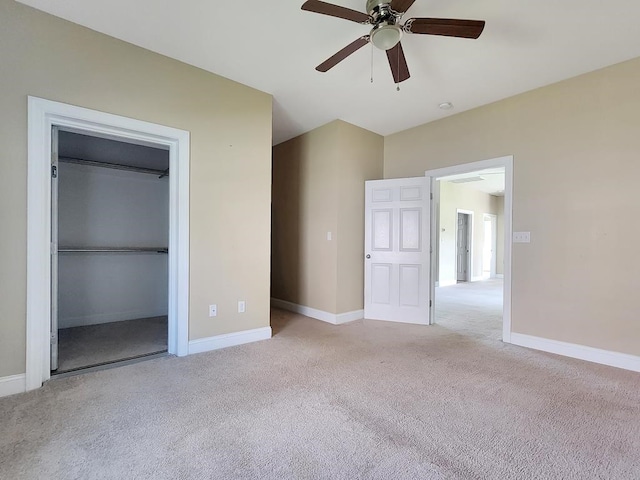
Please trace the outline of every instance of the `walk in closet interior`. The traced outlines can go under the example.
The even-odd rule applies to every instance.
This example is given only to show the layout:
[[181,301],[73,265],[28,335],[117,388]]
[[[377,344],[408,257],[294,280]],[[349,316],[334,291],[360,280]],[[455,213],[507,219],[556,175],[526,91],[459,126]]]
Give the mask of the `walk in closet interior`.
[[52,374],[59,374],[167,352],[169,201],[169,152],[165,149],[66,131],[59,131],[54,127],[52,143],[54,163],[52,170],[52,244],[57,253],[52,256]]

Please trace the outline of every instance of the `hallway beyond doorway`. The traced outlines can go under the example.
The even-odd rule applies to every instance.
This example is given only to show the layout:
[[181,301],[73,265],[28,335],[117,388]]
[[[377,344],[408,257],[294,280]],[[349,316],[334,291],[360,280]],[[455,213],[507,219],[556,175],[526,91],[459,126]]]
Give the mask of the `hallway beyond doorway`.
[[471,282],[436,288],[436,300],[435,323],[443,327],[468,335],[502,341],[503,308],[503,279],[493,279],[484,281]]

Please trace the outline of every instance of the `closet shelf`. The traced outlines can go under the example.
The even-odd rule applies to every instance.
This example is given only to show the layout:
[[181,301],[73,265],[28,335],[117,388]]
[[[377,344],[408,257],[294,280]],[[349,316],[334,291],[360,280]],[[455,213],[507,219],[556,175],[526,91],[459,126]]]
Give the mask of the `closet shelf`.
[[147,253],[168,254],[168,248],[164,247],[58,247],[58,253]]
[[163,178],[169,176],[169,169],[161,170],[139,167],[118,164],[105,162],[95,161],[78,158],[60,156],[58,159],[59,162],[106,168],[122,170],[135,172],[156,175],[158,175],[158,178]]

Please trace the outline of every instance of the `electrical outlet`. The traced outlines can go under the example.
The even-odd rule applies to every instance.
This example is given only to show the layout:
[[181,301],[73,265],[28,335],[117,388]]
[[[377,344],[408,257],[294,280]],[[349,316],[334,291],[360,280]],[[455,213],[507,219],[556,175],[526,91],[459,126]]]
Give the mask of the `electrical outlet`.
[[209,305],[209,317],[216,317],[217,315],[217,305],[213,304],[215,305]]
[[530,243],[530,232],[513,232],[513,242],[516,243]]
[[332,232],[328,231],[330,232],[327,232],[327,240],[330,241],[332,240]]
[[244,313],[245,311],[245,301],[238,301],[238,312],[240,313]]

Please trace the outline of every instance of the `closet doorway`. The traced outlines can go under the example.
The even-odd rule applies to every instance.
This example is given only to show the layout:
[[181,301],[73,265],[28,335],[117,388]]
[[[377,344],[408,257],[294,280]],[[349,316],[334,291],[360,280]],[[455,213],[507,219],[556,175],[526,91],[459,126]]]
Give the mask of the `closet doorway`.
[[51,271],[51,375],[62,374],[166,353],[168,342],[168,304],[169,186],[169,148],[163,145],[141,144],[93,135],[88,132],[52,126],[51,232],[53,245]]
[[182,356],[189,355],[189,247],[190,135],[188,131],[167,126],[36,97],[28,96],[27,236],[26,364],[25,382],[27,391],[37,389],[51,377],[51,345],[58,333],[52,329],[52,308],[55,301],[52,297],[52,255],[58,255],[58,245],[52,245],[52,166],[53,126],[66,131],[145,146],[168,148],[170,172],[169,179],[168,306],[168,354]]

